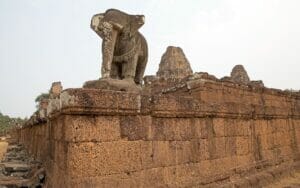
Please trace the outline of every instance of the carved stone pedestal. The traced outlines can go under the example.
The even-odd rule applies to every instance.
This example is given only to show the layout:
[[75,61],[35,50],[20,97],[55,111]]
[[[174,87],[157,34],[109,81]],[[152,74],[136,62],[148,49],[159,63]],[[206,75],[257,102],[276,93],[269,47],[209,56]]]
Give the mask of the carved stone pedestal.
[[121,80],[114,79],[108,78],[104,78],[106,79],[101,78],[103,79],[88,81],[84,83],[83,88],[103,89],[109,90],[120,91],[141,92],[141,88],[140,86],[135,84],[133,80],[125,80],[127,79]]

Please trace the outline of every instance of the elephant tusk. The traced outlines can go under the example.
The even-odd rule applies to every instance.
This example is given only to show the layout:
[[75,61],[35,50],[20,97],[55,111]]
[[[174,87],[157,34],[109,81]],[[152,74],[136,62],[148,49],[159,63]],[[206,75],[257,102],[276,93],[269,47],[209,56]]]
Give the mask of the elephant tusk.
[[113,23],[114,29],[115,29],[119,31],[121,31],[123,28],[124,27],[120,24],[115,23],[114,25]]

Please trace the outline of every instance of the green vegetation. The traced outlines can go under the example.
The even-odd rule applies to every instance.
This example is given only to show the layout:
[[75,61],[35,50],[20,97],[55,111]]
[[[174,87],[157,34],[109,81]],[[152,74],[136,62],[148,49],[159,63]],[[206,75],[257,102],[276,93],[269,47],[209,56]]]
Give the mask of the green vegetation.
[[36,108],[38,109],[39,107],[39,103],[44,99],[48,99],[50,95],[49,93],[41,93],[41,94],[37,96],[35,100],[36,104]]
[[16,126],[21,125],[25,122],[25,119],[17,118],[12,118],[6,115],[3,115],[0,111],[0,134],[3,133],[7,130]]
[[42,93],[36,97],[35,102],[37,103],[41,101],[43,99],[48,99],[49,97],[49,93]]

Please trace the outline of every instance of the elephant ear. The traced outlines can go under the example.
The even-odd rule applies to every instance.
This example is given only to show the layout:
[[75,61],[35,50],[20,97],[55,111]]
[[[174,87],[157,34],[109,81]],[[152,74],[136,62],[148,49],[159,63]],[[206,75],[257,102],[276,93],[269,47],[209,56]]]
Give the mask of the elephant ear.
[[138,31],[138,29],[142,27],[144,25],[145,17],[142,15],[132,15],[130,16],[129,25],[129,34],[131,37],[135,35]]
[[103,37],[99,35],[101,35],[101,33],[98,26],[99,26],[102,21],[104,17],[104,14],[103,13],[97,14],[92,17],[90,27],[101,37]]

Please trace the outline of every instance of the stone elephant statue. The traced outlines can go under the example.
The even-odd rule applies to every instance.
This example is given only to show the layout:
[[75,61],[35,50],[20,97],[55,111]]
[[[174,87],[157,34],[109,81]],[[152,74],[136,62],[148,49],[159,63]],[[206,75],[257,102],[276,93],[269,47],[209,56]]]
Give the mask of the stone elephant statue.
[[105,13],[97,14],[92,17],[91,24],[91,28],[103,39],[102,46],[102,65],[101,72],[102,78],[108,78],[124,80],[137,84],[141,84],[148,58],[148,49],[146,40],[143,36],[138,30],[144,23],[144,15],[130,15],[121,11],[114,9],[108,9]]

